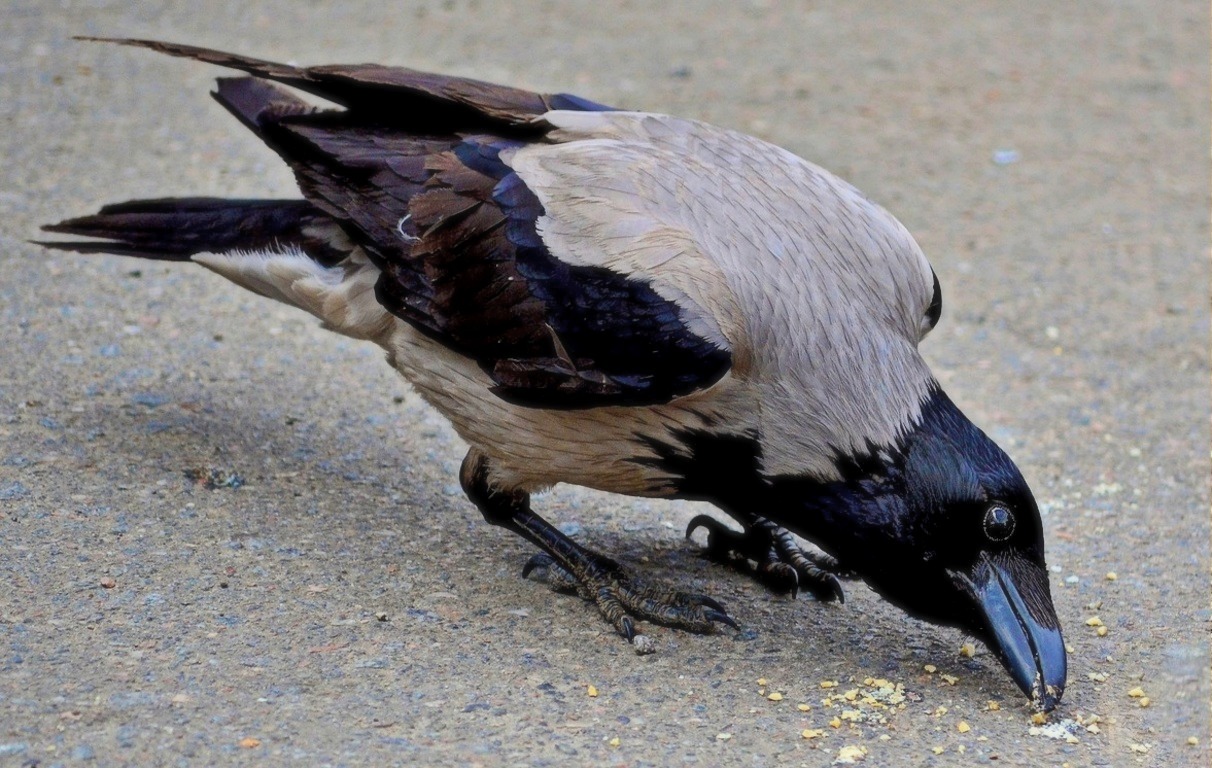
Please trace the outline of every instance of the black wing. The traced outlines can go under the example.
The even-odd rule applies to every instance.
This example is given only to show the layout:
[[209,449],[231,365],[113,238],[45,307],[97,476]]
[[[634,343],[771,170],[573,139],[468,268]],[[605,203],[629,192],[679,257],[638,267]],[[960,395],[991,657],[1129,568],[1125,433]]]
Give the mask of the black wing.
[[498,396],[530,406],[563,407],[661,403],[709,386],[723,376],[732,364],[730,352],[690,332],[680,306],[659,296],[645,280],[600,268],[570,266],[548,250],[535,228],[543,208],[533,193],[499,157],[503,149],[542,140],[550,128],[539,116],[551,109],[603,110],[608,108],[566,94],[545,95],[469,80],[372,65],[299,68],[197,48],[146,41],[120,41],[239,69],[307,91],[346,107],[342,110],[317,110],[271,84],[255,78],[221,78],[215,97],[291,164],[307,201],[338,222],[384,272],[377,286],[377,298],[388,310],[423,332],[476,361],[492,377]]

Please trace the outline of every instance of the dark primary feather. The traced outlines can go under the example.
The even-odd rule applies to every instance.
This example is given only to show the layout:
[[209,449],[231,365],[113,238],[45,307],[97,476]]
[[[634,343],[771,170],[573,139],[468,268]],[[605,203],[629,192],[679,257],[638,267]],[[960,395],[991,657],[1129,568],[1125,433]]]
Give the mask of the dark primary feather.
[[107,205],[94,215],[75,218],[42,227],[46,231],[99,239],[83,241],[46,241],[38,243],[49,247],[87,253],[109,253],[172,261],[187,260],[196,253],[238,250],[280,250],[290,247],[299,248],[321,264],[330,264],[346,255],[332,249],[321,232],[309,233],[309,229],[328,224],[331,219],[307,201],[269,200],[244,200],[213,198],[163,198]]
[[545,128],[534,119],[552,109],[605,110],[610,108],[569,94],[542,94],[481,81],[374,64],[299,67],[193,46],[147,40],[84,37],[79,39],[105,41],[146,48],[170,55],[183,57],[240,70],[252,75],[286,84],[368,116],[372,115],[404,127],[438,133],[489,129],[538,134]]

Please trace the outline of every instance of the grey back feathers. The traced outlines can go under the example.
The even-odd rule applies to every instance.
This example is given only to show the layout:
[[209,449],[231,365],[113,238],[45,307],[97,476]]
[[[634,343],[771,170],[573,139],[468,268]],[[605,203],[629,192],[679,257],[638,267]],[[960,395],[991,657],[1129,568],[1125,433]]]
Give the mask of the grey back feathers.
[[895,218],[834,175],[767,142],[702,123],[652,114],[616,112],[551,112],[543,118],[556,127],[555,144],[531,144],[504,156],[544,204],[539,230],[555,255],[572,263],[601,266],[651,283],[655,291],[681,306],[698,334],[727,345],[733,355],[732,375],[755,389],[760,412],[734,422],[755,424],[762,437],[764,471],[769,474],[811,474],[825,479],[835,475],[834,454],[862,454],[870,443],[889,445],[913,423],[932,380],[915,347],[932,325],[926,320],[935,294],[932,271],[912,237]]

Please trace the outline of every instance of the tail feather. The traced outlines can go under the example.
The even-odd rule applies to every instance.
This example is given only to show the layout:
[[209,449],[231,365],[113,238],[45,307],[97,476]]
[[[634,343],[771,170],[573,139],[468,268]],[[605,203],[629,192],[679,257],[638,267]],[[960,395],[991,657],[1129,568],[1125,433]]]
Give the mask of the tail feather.
[[272,200],[234,200],[214,198],[164,198],[152,200],[139,200],[104,206],[96,215],[75,218],[42,227],[44,231],[98,239],[82,241],[35,241],[47,247],[86,253],[107,253],[170,261],[188,260],[195,254],[269,250],[297,246],[322,263],[331,263],[347,255],[347,251],[334,252],[328,245],[329,238],[317,236],[319,230],[332,230],[332,220],[306,201]]

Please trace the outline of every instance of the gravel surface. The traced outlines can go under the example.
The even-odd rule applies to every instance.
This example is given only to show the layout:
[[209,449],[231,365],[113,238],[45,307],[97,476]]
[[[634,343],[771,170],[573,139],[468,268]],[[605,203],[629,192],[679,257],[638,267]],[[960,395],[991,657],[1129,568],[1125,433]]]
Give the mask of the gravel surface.
[[[1207,766],[1209,758],[1209,24],[1207,3],[1132,1],[1045,6],[1003,3],[557,3],[17,2],[0,14],[0,321],[5,331],[0,388],[0,765],[822,765],[853,758],[874,765]],[[217,69],[129,49],[68,41],[70,33],[158,37],[308,63],[379,61],[472,76],[708,120],[763,136],[836,171],[897,214],[916,235],[944,282],[945,318],[924,349],[951,396],[1017,459],[1042,502],[1056,604],[1072,648],[1066,700],[1046,724],[1032,724],[1023,697],[983,646],[963,657],[963,634],[913,621],[854,583],[844,607],[771,596],[751,581],[700,560],[680,534],[696,508],[558,488],[537,507],[576,536],[648,574],[716,595],[749,630],[701,638],[654,627],[661,652],[639,658],[581,601],[517,578],[530,550],[518,539],[486,525],[456,487],[463,445],[368,346],[325,333],[303,314],[253,296],[196,267],[49,253],[26,243],[40,224],[129,198],[179,194],[292,196],[290,174],[206,95]]]

